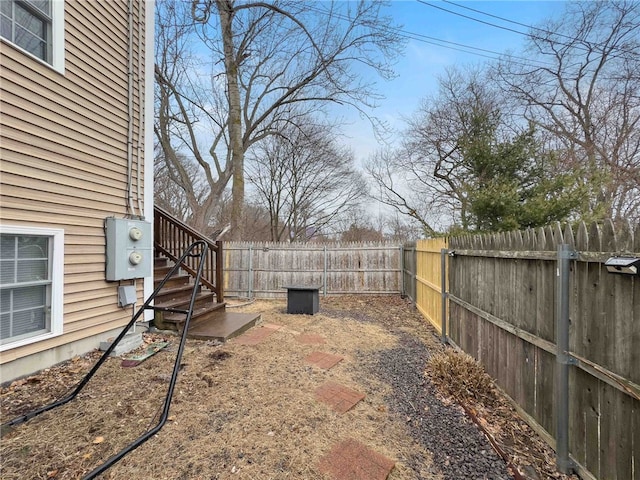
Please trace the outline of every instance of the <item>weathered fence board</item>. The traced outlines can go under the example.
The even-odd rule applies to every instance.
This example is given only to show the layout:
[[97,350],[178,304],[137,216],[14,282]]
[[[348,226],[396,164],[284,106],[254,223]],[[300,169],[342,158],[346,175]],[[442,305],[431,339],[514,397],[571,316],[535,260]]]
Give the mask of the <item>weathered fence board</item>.
[[237,242],[224,242],[225,291],[228,296],[268,298],[286,297],[286,286],[294,285],[317,286],[323,294],[369,293],[373,294],[402,293],[402,247],[397,244],[379,243],[307,244],[259,242],[255,243]]
[[[557,247],[564,242],[577,251],[576,259],[571,261],[569,353],[576,363],[570,369],[569,449],[579,471],[596,478],[640,480],[640,277],[610,274],[603,263],[608,257],[623,254],[640,257],[640,226],[623,225],[616,231],[610,221],[599,226],[580,224],[575,231],[569,226],[561,228],[559,224],[532,231],[450,238],[449,250],[455,252],[449,262],[449,333],[452,341],[479,360],[498,384],[519,406],[523,413],[548,440],[556,437],[555,388],[556,363],[555,350]],[[418,257],[417,273],[425,270],[421,263],[428,260],[434,269],[440,262],[434,258]]]

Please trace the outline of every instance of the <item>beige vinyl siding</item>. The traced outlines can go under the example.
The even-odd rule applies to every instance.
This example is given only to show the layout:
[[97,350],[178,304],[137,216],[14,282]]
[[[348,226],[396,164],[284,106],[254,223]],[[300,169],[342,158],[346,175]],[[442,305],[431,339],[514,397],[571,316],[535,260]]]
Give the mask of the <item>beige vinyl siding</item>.
[[[117,202],[122,201],[122,197],[116,194],[110,195],[92,191],[91,189],[80,183],[75,185],[71,184],[63,184],[38,178],[37,176],[29,177],[25,177],[13,174],[8,171],[11,164],[7,161],[6,171],[3,171],[2,180],[4,184],[17,186],[25,197],[40,195],[44,192],[48,191],[47,195],[51,195],[51,198],[57,197],[59,202],[81,202],[83,207],[97,211],[102,210],[102,205],[112,205],[112,211],[116,211]],[[22,182],[25,186],[21,188],[19,187]],[[48,200],[50,197],[43,197]],[[49,176],[53,179],[54,175]]]
[[[97,156],[89,155],[70,148],[58,148],[58,152],[35,145],[26,145],[22,143],[27,141],[29,136],[16,130],[17,134],[10,138],[5,137],[2,148],[0,148],[4,158],[11,156],[15,157],[16,163],[31,165],[36,169],[45,164],[48,170],[54,169],[56,173],[75,176],[78,180],[98,183],[108,186],[120,187],[121,183],[126,177],[126,173],[122,171],[123,165],[119,165],[120,160],[117,155],[113,156],[119,163],[109,161],[107,155]],[[6,128],[3,135],[9,135],[11,128]],[[110,168],[101,168],[102,165],[109,165]],[[82,165],[82,170],[77,169]]]
[[[0,106],[1,110],[0,147],[0,223],[7,225],[63,228],[65,233],[63,335],[2,352],[0,358],[2,364],[33,354],[109,331],[125,324],[131,317],[132,309],[117,307],[117,282],[105,282],[105,257],[104,218],[111,216],[122,217],[126,216],[128,107],[127,102],[127,21],[127,1],[65,1],[65,75],[60,74],[4,42],[0,53]],[[139,80],[145,77],[139,66],[139,52],[143,52],[144,46],[138,44],[138,28],[144,28],[144,1],[136,0],[134,4],[134,94],[133,193],[137,208],[137,174],[143,184],[142,158],[138,163],[139,142],[143,142],[140,111],[144,94]],[[142,282],[137,282],[139,302],[142,303]]]
[[[87,99],[77,95],[73,99],[61,98],[62,103],[56,98],[51,98],[46,89],[41,87],[36,89],[28,89],[24,82],[28,80],[25,77],[15,73],[8,73],[3,81],[9,82],[4,88],[17,97],[25,100],[25,102],[13,101],[12,104],[20,106],[35,102],[46,111],[48,116],[53,120],[59,117],[70,121],[87,120],[92,120],[91,124],[81,124],[77,126],[89,131],[93,130],[94,134],[103,134],[91,126],[96,125],[103,125],[109,129],[120,128],[119,125],[126,125],[126,119],[117,115],[117,111],[111,112],[107,110],[101,111],[102,107],[106,108],[113,104],[101,100],[100,105],[88,103]],[[126,83],[123,87],[126,93]],[[121,134],[127,134],[125,129]]]
[[[42,117],[29,111],[32,102],[21,99],[15,99],[9,93],[3,106],[3,128],[15,130],[16,139],[24,141],[30,138],[38,147],[48,144],[49,148],[69,148],[87,154],[91,153],[100,158],[106,156],[105,160],[117,161],[126,163],[126,159],[121,159],[118,155],[121,151],[117,140],[124,139],[122,143],[126,144],[126,123],[121,131],[114,131],[109,126],[104,126],[107,136],[84,127],[81,123],[73,122],[61,115],[44,109],[40,110],[41,115],[45,115],[49,125],[39,125],[32,123],[39,121]],[[90,124],[98,127],[102,124],[90,116],[86,116],[81,120],[85,125]],[[2,133],[10,138],[11,131]],[[107,138],[109,143],[101,143]]]
[[[62,205],[53,206],[44,193],[43,200],[36,202],[31,201],[27,204],[19,199],[8,199],[3,196],[3,209],[2,216],[4,220],[9,221],[17,225],[28,225],[42,220],[43,212],[47,212],[47,223],[58,228],[64,227],[66,231],[72,231],[73,227],[79,227],[86,231],[83,227],[99,228],[103,225],[103,221],[94,217],[90,217],[85,213],[87,209],[79,206],[74,207]],[[85,209],[84,216],[77,215],[72,217],[69,213],[81,209]],[[111,215],[111,211],[105,211],[105,216]]]

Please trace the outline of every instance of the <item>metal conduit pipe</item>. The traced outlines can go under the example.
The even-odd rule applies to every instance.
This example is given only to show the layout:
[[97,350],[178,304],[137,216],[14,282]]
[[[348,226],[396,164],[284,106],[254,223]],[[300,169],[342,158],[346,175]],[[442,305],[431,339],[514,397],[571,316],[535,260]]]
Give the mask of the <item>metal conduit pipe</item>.
[[145,107],[143,95],[144,78],[143,71],[143,34],[142,11],[144,4],[138,5],[138,41],[137,45],[138,51],[138,64],[137,68],[138,76],[137,86],[138,96],[139,126],[138,130],[137,153],[136,157],[137,169],[137,178],[136,193],[139,213],[141,217],[144,217],[144,213],[142,201],[141,184],[141,162],[144,152],[144,143]]
[[134,110],[133,105],[133,10],[133,0],[128,0],[127,9],[128,26],[127,29],[127,124],[127,180],[126,203],[127,215],[133,215],[133,182],[132,178],[133,160],[133,114]]

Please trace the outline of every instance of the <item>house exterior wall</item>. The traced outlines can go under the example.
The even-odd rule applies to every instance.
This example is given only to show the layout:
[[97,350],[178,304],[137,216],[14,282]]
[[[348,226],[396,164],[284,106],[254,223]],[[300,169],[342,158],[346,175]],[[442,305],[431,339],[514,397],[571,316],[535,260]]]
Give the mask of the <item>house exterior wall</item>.
[[[99,341],[127,323],[132,314],[131,306],[125,309],[118,306],[117,282],[105,282],[105,246],[104,219],[113,216],[119,218],[151,212],[152,192],[148,174],[146,186],[144,169],[145,157],[145,104],[148,112],[148,90],[145,103],[145,80],[150,78],[144,67],[153,43],[145,40],[145,21],[147,30],[153,10],[141,0],[64,1],[64,73],[59,72],[3,40],[0,46],[0,123],[0,226],[64,229],[64,270],[62,335],[0,352],[1,382],[18,377],[96,347]],[[138,304],[143,303],[143,281],[137,281]],[[129,56],[129,21],[133,23],[132,50]],[[129,88],[128,77],[130,61],[133,67],[132,84]],[[130,125],[129,93],[131,93],[133,117]],[[128,188],[129,164],[132,188]],[[30,355],[43,360],[35,362],[29,359]]]

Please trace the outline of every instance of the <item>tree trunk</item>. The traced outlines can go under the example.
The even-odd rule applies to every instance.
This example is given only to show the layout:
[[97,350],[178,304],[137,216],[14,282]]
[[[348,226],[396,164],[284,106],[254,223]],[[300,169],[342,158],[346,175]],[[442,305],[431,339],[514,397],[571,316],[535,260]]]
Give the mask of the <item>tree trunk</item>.
[[241,240],[243,236],[243,221],[244,193],[244,152],[242,136],[242,116],[238,75],[238,68],[233,41],[233,31],[232,26],[234,14],[233,6],[231,0],[217,0],[217,7],[219,12],[224,54],[224,60],[227,83],[227,92],[229,103],[229,121],[228,125],[229,131],[232,167],[232,189],[231,228],[230,235],[232,240]]

